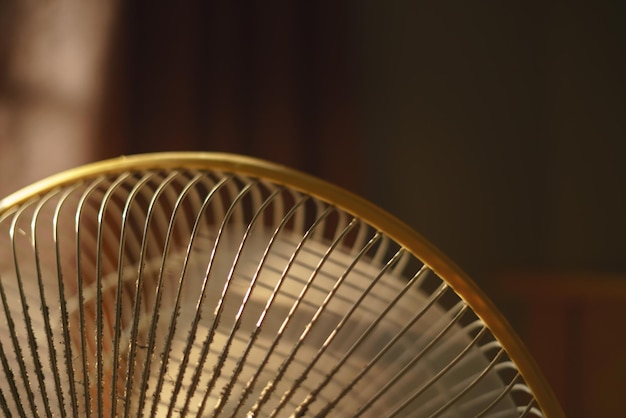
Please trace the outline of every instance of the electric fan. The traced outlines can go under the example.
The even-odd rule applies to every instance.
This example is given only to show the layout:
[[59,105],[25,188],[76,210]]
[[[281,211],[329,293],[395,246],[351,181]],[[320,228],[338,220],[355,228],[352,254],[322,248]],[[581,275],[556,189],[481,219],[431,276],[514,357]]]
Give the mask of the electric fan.
[[251,417],[356,416],[464,417],[563,416],[559,406],[531,359],[500,315],[470,280],[419,236],[390,215],[359,198],[329,184],[289,169],[250,158],[223,154],[173,153],[126,157],[85,166],[44,180],[0,201],[0,406],[6,416],[155,416],[246,416]]

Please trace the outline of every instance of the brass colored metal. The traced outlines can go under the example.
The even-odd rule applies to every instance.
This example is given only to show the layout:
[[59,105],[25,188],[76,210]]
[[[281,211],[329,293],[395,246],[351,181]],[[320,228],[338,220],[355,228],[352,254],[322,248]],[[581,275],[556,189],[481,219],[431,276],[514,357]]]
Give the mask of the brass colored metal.
[[494,305],[469,277],[443,254],[420,235],[400,220],[357,195],[324,181],[286,167],[249,157],[219,153],[181,152],[125,156],[76,168],[40,181],[13,194],[0,201],[0,218],[36,196],[41,196],[57,188],[75,183],[81,180],[111,173],[122,173],[128,170],[159,170],[188,169],[209,170],[239,174],[272,182],[310,195],[341,209],[387,235],[420,260],[449,285],[469,306],[486,325],[500,343],[521,374],[536,400],[539,407],[547,417],[556,418],[564,416],[559,404],[539,369],[507,321],[498,311]]

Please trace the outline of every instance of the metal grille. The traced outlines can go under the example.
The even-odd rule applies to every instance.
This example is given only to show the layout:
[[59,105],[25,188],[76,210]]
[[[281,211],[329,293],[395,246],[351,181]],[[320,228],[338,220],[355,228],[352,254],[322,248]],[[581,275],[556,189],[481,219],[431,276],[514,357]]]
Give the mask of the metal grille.
[[328,416],[495,417],[544,416],[508,354],[467,303],[427,266],[382,231],[317,197],[260,179],[222,172],[183,169],[128,171],[89,178],[49,191],[0,214],[0,361],[0,406],[7,416],[160,416]]

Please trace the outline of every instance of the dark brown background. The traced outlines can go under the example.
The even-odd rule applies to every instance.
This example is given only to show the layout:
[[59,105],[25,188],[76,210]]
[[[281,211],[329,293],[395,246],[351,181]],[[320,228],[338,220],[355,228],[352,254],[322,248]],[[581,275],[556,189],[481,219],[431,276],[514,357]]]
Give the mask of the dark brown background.
[[107,115],[101,130],[102,156],[161,150],[206,150],[244,153],[284,163],[330,180],[368,197],[416,227],[478,277],[498,267],[559,268],[622,271],[626,269],[626,167],[626,105],[624,9],[612,4],[577,5],[559,1],[511,3],[493,2],[422,5],[411,2],[318,3],[287,2],[235,4],[196,1],[174,7],[138,1],[122,4],[110,64]]

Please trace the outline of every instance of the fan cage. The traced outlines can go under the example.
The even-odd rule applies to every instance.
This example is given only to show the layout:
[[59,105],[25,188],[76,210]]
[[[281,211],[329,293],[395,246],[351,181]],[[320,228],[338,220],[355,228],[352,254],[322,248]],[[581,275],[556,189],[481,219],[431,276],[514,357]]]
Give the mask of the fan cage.
[[515,340],[505,348],[510,332],[494,336],[502,321],[479,314],[475,302],[487,300],[478,293],[461,296],[463,285],[444,280],[434,267],[446,261],[419,258],[415,250],[370,220],[341,204],[344,191],[330,188],[327,197],[290,183],[293,171],[279,179],[267,174],[284,170],[252,162],[256,169],[242,169],[243,159],[224,167],[210,163],[224,156],[183,161],[179,156],[165,161],[149,157],[111,166],[101,166],[60,179],[0,202],[0,294],[1,298],[0,359],[5,378],[0,383],[0,406],[6,415],[37,416],[186,416],[325,416],[544,416],[547,402],[540,403],[522,375],[524,366],[536,381],[532,362],[515,360],[509,352],[522,349]]

